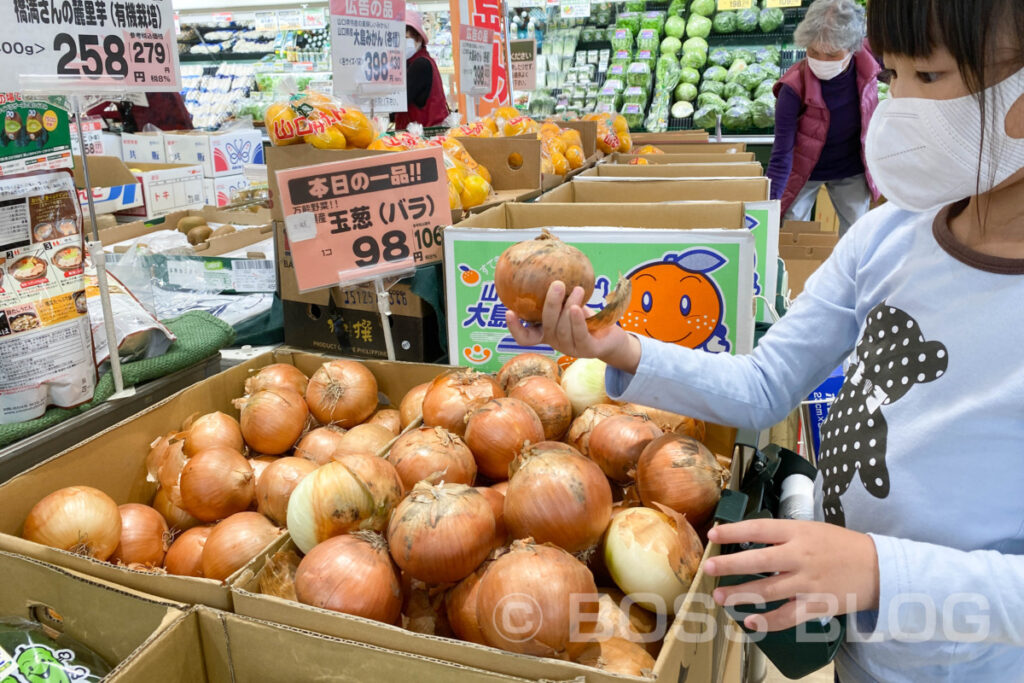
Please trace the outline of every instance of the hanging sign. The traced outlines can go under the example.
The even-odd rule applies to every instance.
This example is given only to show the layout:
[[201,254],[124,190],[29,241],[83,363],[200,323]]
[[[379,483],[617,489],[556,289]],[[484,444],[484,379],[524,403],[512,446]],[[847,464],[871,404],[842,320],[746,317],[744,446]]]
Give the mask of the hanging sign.
[[136,0],[132,2],[93,2],[93,12],[78,11],[78,4],[67,0],[63,2],[30,2],[16,1],[0,3],[0,57],[4,67],[0,72],[0,91],[13,92],[50,85],[63,92],[84,90],[105,92],[122,90],[177,91],[181,89],[172,0]]
[[299,30],[303,28],[303,14],[302,10],[278,10],[277,17],[278,30],[283,31]]
[[591,7],[590,0],[559,0],[560,14],[561,18],[586,18],[590,16],[591,12]]
[[310,30],[321,29],[325,28],[326,24],[325,16],[322,9],[311,9],[303,11],[302,18],[303,27]]
[[277,13],[273,11],[254,12],[254,19],[255,29],[258,31],[278,31],[278,22]]
[[405,0],[330,0],[332,68],[335,90],[339,92],[365,94],[388,94],[405,88],[406,75],[405,42]]
[[533,38],[529,40],[513,40],[510,45],[513,89],[519,91],[532,91],[536,89],[537,78],[536,63],[536,42]]
[[300,292],[367,281],[408,270],[417,265],[441,261],[442,226],[450,223],[447,177],[441,149],[436,147],[278,171],[277,176],[287,237]]
[[490,90],[492,81],[491,72],[493,49],[493,34],[491,30],[462,24],[459,29],[460,37],[459,47],[460,53],[460,88],[463,93],[473,96],[479,96],[487,94]]

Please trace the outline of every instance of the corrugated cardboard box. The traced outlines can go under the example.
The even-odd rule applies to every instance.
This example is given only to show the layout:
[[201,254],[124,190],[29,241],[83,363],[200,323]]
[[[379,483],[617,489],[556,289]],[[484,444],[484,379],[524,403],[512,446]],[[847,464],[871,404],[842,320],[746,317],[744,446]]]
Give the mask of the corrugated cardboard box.
[[81,156],[75,156],[73,172],[81,206],[84,214],[88,215],[88,199],[91,194],[97,214],[106,214],[141,206],[143,202],[141,187],[137,178],[119,158],[108,156],[93,156],[87,157],[88,168],[90,176],[91,188],[86,189]]
[[820,223],[813,222],[783,221],[780,237],[779,256],[785,263],[791,299],[795,299],[803,290],[807,280],[831,255],[838,240],[837,233],[822,232]]
[[639,165],[630,163],[638,159],[643,159],[652,165],[691,163],[726,163],[749,162],[755,161],[755,155],[751,152],[743,152],[729,153],[725,156],[720,152],[701,152],[698,147],[693,153],[681,153],[677,152],[657,154],[631,154],[615,153],[607,158],[607,163]]
[[701,178],[684,178],[668,180],[652,179],[629,179],[590,181],[586,178],[581,178],[546,193],[536,200],[539,203],[636,203],[673,201],[695,199],[706,201],[763,201],[769,198],[769,179],[763,178],[735,178],[710,180]]
[[522,229],[556,226],[589,226],[682,229],[713,229],[717,228],[740,229],[744,228],[744,208],[741,202],[703,202],[690,204],[676,211],[666,211],[664,206],[640,205],[532,203],[524,204],[507,204],[468,218],[459,223],[457,227],[504,228]]
[[236,193],[249,188],[252,183],[245,174],[234,174],[205,179],[204,186],[204,197],[207,205],[219,207],[227,206],[233,202]]
[[205,203],[203,185],[202,168],[197,165],[140,163],[133,162],[131,170],[141,187],[143,198],[143,206],[116,212],[121,216],[140,217],[147,220],[163,216],[176,211],[188,210],[201,208]]
[[709,135],[705,129],[693,130],[669,131],[661,133],[635,133],[631,135],[635,148],[648,144],[658,145],[667,144],[708,143]]
[[738,163],[689,163],[658,165],[627,165],[603,163],[583,173],[579,177],[637,177],[660,178],[698,177],[712,178],[729,177],[759,177],[764,175],[764,167],[758,162],[740,162]]
[[204,175],[209,178],[242,173],[246,164],[262,164],[264,159],[262,133],[254,129],[239,128],[234,130],[212,133],[193,131],[164,133],[164,139],[167,161],[173,163],[198,164],[202,166]]
[[699,152],[716,153],[747,152],[746,143],[738,142],[710,142],[706,140],[694,140],[662,142],[641,142],[639,147],[636,143],[636,138],[634,138],[634,150],[645,144],[653,144],[666,153],[688,153]]
[[527,201],[541,195],[541,144],[539,140],[525,137],[507,138],[467,138],[459,139],[476,162],[486,167],[490,173],[495,194],[485,203],[468,210],[476,214],[507,201]]
[[167,157],[162,132],[141,132],[139,133],[122,133],[121,138],[122,157],[124,161],[131,163],[137,162],[142,163],[167,163]]

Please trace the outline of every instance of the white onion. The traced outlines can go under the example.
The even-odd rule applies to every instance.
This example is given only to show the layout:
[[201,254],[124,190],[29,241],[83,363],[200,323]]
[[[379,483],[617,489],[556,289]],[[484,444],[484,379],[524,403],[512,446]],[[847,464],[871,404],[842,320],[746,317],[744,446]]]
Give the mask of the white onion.
[[581,359],[576,360],[563,371],[561,383],[573,406],[574,416],[581,415],[589,406],[610,402],[605,386],[605,371],[607,366],[603,361],[596,359]]

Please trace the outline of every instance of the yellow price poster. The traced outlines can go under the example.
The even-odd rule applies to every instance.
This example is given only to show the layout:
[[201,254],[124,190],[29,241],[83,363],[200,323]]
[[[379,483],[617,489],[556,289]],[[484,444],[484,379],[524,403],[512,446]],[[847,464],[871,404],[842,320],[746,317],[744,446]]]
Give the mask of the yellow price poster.
[[766,8],[797,8],[802,6],[802,0],[766,0]]
[[754,0],[718,0],[717,5],[717,11],[731,11],[748,9],[754,6]]

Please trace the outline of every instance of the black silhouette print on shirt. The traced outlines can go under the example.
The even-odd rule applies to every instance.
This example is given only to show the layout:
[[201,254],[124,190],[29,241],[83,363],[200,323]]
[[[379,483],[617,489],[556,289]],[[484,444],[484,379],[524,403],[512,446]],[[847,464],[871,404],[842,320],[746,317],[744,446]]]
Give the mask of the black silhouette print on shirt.
[[840,498],[848,489],[857,473],[866,490],[877,498],[886,498],[891,490],[886,457],[888,427],[882,408],[902,398],[915,384],[933,382],[945,373],[948,361],[946,347],[940,342],[926,341],[916,321],[902,310],[889,306],[884,300],[869,313],[863,334],[839,395],[830,408],[822,427],[821,450],[818,466],[823,474],[823,502],[825,521],[845,527],[845,513]]

